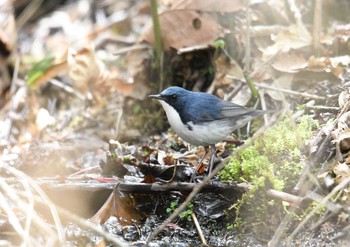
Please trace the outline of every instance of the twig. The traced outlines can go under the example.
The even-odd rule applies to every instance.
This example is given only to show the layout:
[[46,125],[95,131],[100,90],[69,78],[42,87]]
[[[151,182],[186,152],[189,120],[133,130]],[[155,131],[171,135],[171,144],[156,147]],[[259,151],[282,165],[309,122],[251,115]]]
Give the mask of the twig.
[[200,45],[196,45],[187,47],[179,48],[177,52],[178,55],[181,55],[182,54],[191,52],[199,50],[204,50],[210,48],[210,45],[206,44],[202,44]]
[[319,111],[324,111],[329,112],[329,111],[333,112],[337,112],[341,109],[338,107],[322,106],[317,105],[315,106],[307,106],[308,109],[311,109]]
[[21,29],[24,24],[32,17],[35,12],[39,9],[42,4],[43,0],[33,0],[35,1],[30,1],[28,5],[26,7],[21,13],[16,22],[17,29]]
[[207,243],[201,228],[196,216],[192,211],[191,215],[194,223],[196,227],[197,231],[199,235],[203,245],[206,246],[207,246]]
[[232,91],[228,93],[225,99],[226,100],[231,101],[236,94],[237,96],[238,91],[239,93],[240,91],[243,87],[243,85],[244,85],[242,80],[239,80],[238,83],[239,83]]
[[138,50],[150,49],[151,48],[150,45],[143,44],[139,44],[137,45],[133,45],[133,46],[120,49],[112,54],[115,55],[119,55],[127,53],[131,51]]
[[268,189],[266,192],[267,196],[274,199],[278,199],[279,200],[288,202],[292,204],[292,205],[296,207],[300,207],[305,201],[305,198],[293,195],[285,192],[279,191],[272,189]]
[[321,100],[326,100],[326,97],[316,95],[305,93],[294,91],[286,89],[281,88],[277,88],[270,86],[259,83],[255,83],[256,86],[262,88],[264,88],[270,90],[277,91],[291,95],[293,95],[306,98]]
[[70,86],[68,86],[56,79],[50,79],[50,81],[49,82],[55,86],[59,87],[60,88],[61,88],[67,92],[76,96],[80,99],[83,100],[85,99],[84,95],[79,92],[72,87]]

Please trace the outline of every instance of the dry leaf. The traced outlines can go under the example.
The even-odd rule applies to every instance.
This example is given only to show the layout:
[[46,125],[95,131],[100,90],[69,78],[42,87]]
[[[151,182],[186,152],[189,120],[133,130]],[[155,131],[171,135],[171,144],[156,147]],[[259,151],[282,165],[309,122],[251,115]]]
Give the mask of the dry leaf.
[[121,225],[130,225],[136,222],[139,222],[142,218],[142,217],[132,204],[130,196],[124,195],[119,191],[115,189],[104,204],[100,209],[90,220],[98,224],[102,224],[107,221],[109,217],[114,216],[116,217]]
[[[222,34],[222,29],[220,25],[214,17],[207,13],[202,13],[192,10],[172,10],[162,13],[159,17],[161,29],[161,33],[163,40],[164,49],[168,50],[171,48],[178,50],[182,48],[200,45],[213,45],[216,39],[220,38]],[[142,34],[140,39],[146,41],[151,44],[154,44],[153,28],[151,26]]]
[[309,32],[305,27],[297,25],[292,25],[286,30],[279,32],[276,36],[272,36],[272,40],[276,43],[263,50],[263,61],[267,61],[276,55],[282,52],[286,53],[293,49],[299,49],[311,45],[312,38]]
[[295,73],[299,71],[301,69],[306,68],[308,64],[303,55],[302,54],[290,53],[279,53],[274,59],[271,64],[273,68],[279,71],[284,72],[291,73]]
[[73,49],[69,49],[67,57],[68,66],[68,73],[70,77],[75,88],[76,88],[82,93],[86,95],[89,93],[93,93],[96,85],[105,83],[109,77],[109,73],[106,69],[104,65],[95,55],[94,49],[92,45],[88,45],[79,51],[74,51]]
[[229,76],[238,80],[243,81],[245,80],[244,74],[242,69],[236,61],[227,57],[223,52],[218,58],[214,61],[216,70],[214,81],[215,86],[219,87],[223,85],[227,85],[232,83],[232,79],[229,78],[225,75],[231,75]]
[[324,71],[325,72],[332,73],[335,77],[340,78],[343,74],[345,68],[349,66],[350,62],[350,56],[348,55],[343,55],[345,56],[331,57],[316,57],[312,56],[309,58],[308,65],[308,69],[313,71],[320,72]]

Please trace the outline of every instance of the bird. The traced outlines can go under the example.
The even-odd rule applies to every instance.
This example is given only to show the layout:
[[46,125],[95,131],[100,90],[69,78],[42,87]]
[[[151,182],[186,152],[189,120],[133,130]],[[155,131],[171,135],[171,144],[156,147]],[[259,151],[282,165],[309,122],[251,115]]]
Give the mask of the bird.
[[153,95],[149,95],[150,98],[157,99],[162,106],[166,114],[168,120],[175,133],[186,142],[195,146],[203,146],[211,148],[211,154],[209,162],[209,174],[211,173],[214,165],[214,160],[216,156],[216,151],[215,144],[222,141],[227,137],[235,130],[240,128],[253,119],[269,112],[267,111],[251,109],[220,98],[212,94],[201,92],[193,92],[177,86],[171,86],[162,91],[161,93]]

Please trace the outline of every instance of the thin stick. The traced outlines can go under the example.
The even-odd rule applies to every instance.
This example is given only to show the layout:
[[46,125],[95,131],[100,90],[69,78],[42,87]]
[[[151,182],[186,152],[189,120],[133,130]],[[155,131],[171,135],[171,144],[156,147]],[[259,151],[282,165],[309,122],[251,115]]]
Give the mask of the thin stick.
[[140,44],[138,45],[133,45],[133,46],[120,49],[113,53],[113,55],[119,55],[127,53],[131,51],[139,50],[150,49],[151,47],[150,45]]
[[16,22],[17,30],[21,29],[24,24],[29,20],[40,7],[43,1],[44,0],[33,0],[35,1],[30,1],[26,8],[22,11],[20,15],[16,18],[17,20]]
[[324,100],[327,98],[325,97],[316,95],[305,93],[294,91],[286,89],[281,88],[277,88],[270,86],[258,83],[255,83],[256,86],[262,88],[264,88],[270,90],[277,91],[291,95],[299,96],[301,97],[313,99]]
[[194,223],[196,227],[198,233],[203,244],[203,245],[207,246],[207,243],[201,228],[197,218],[195,214],[192,211],[191,215]]

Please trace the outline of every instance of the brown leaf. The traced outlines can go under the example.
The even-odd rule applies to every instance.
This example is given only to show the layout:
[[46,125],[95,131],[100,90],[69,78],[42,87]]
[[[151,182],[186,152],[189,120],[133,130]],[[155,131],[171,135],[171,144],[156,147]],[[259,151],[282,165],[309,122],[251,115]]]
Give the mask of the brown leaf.
[[149,175],[145,175],[144,179],[143,179],[142,183],[155,183],[156,181],[155,176],[151,174],[147,174]]
[[309,58],[308,65],[308,69],[314,71],[323,72],[321,71],[331,73],[339,79],[342,75],[344,71],[345,67],[348,67],[350,63],[350,56],[348,55],[343,55],[345,56],[331,57],[316,57],[312,56]]
[[263,50],[263,61],[267,61],[276,55],[282,52],[286,53],[293,49],[299,49],[311,45],[312,38],[310,34],[306,28],[302,26],[296,25],[291,25],[287,30],[283,30],[276,35],[271,38],[276,43]]
[[293,73],[295,73],[304,68],[307,67],[307,62],[302,54],[290,53],[279,53],[274,59],[271,65],[275,69],[282,72]]
[[132,204],[130,196],[124,195],[119,191],[116,188],[109,197],[105,203],[95,215],[90,220],[98,224],[102,224],[107,221],[110,216],[115,216],[119,221],[120,225],[129,225],[141,221],[142,217]]
[[232,79],[229,78],[225,75],[229,75],[237,80],[244,81],[245,79],[244,74],[242,69],[236,61],[227,57],[223,52],[214,62],[215,63],[216,71],[214,80],[215,86],[219,87],[223,85],[227,85],[232,83]]
[[69,66],[68,71],[69,76],[72,80],[74,87],[78,89],[83,94],[91,93],[94,91],[95,85],[104,83],[109,77],[109,73],[106,69],[103,63],[95,56],[95,52],[93,46],[89,45],[79,51],[75,51],[71,49],[68,51],[67,60]]
[[[168,51],[171,47],[177,50],[181,48],[202,45],[213,45],[215,40],[219,38],[223,33],[220,25],[214,17],[207,13],[199,13],[198,11],[190,10],[172,10],[163,13],[159,16],[161,29],[161,33],[163,40],[164,49]],[[154,37],[151,25],[141,36],[140,39],[146,41],[151,44],[154,44]]]

